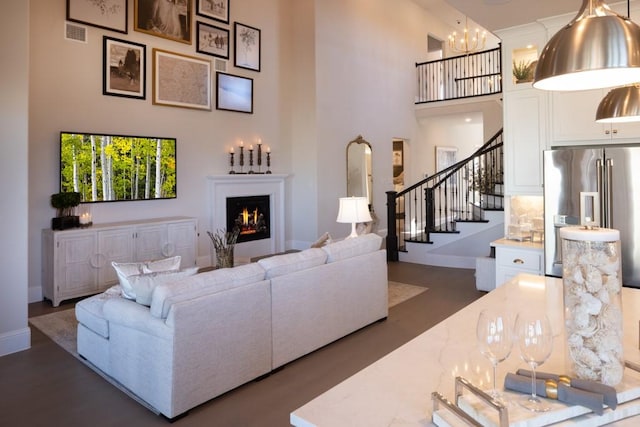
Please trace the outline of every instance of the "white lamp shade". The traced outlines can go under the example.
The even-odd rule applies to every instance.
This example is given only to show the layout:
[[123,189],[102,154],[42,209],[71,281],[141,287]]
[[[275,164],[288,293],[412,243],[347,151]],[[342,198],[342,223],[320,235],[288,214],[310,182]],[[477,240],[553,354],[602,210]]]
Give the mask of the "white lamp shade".
[[619,86],[640,81],[640,27],[629,19],[615,13],[601,0],[583,0],[582,8],[573,20],[554,35],[545,46],[538,60],[534,76],[533,87],[544,90],[561,91],[583,90]]
[[373,221],[369,211],[367,198],[363,197],[345,197],[339,199],[339,209],[337,219],[336,221],[340,223],[352,223],[352,229],[350,237],[358,237],[355,228],[356,223],[367,222]]

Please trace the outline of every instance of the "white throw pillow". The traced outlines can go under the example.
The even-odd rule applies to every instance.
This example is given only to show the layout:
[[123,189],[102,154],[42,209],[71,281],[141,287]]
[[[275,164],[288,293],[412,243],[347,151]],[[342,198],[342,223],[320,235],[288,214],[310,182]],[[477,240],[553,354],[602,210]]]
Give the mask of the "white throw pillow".
[[151,306],[152,294],[153,290],[159,285],[162,284],[176,282],[185,277],[191,276],[197,273],[199,267],[192,267],[178,271],[163,271],[129,276],[128,280],[132,288],[135,295],[135,299],[137,303],[147,306]]
[[134,291],[128,280],[128,276],[138,275],[148,273],[166,271],[178,271],[180,267],[181,256],[175,256],[173,257],[154,261],[150,261],[131,263],[124,263],[112,262],[112,265],[116,272],[122,289],[123,296],[126,298],[135,300],[136,296]]

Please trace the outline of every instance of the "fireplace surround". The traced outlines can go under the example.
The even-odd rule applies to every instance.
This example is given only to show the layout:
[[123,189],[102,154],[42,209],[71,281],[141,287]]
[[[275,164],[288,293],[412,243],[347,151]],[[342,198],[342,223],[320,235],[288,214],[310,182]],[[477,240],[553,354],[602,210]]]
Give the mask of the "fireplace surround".
[[227,199],[243,197],[268,196],[269,201],[268,212],[264,213],[264,220],[267,221],[268,235],[256,240],[242,240],[235,246],[234,255],[236,263],[246,262],[253,257],[282,252],[285,250],[285,185],[287,174],[253,175],[227,174],[225,175],[212,175],[207,177],[208,187],[209,219],[210,231],[228,229],[227,216]]

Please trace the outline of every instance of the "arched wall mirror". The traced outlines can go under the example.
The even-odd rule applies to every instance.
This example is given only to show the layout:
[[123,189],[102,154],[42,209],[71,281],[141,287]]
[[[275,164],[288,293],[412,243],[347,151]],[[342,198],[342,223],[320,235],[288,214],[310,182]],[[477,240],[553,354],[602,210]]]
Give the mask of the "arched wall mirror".
[[352,197],[366,197],[370,206],[372,206],[372,185],[373,181],[372,172],[372,151],[370,143],[365,140],[360,135],[354,140],[349,142],[347,146],[347,196]]

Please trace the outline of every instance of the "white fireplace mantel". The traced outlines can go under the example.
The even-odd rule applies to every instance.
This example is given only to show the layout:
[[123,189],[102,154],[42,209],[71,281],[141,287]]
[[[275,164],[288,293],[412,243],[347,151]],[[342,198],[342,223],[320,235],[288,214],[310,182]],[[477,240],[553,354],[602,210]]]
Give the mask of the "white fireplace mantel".
[[212,175],[207,177],[208,184],[209,218],[210,231],[214,232],[226,228],[226,198],[231,197],[237,197],[263,195],[270,195],[270,238],[260,240],[238,243],[235,248],[234,255],[237,260],[241,260],[263,255],[276,253],[284,251],[285,235],[285,181],[289,175],[283,174],[228,174],[226,175]]

